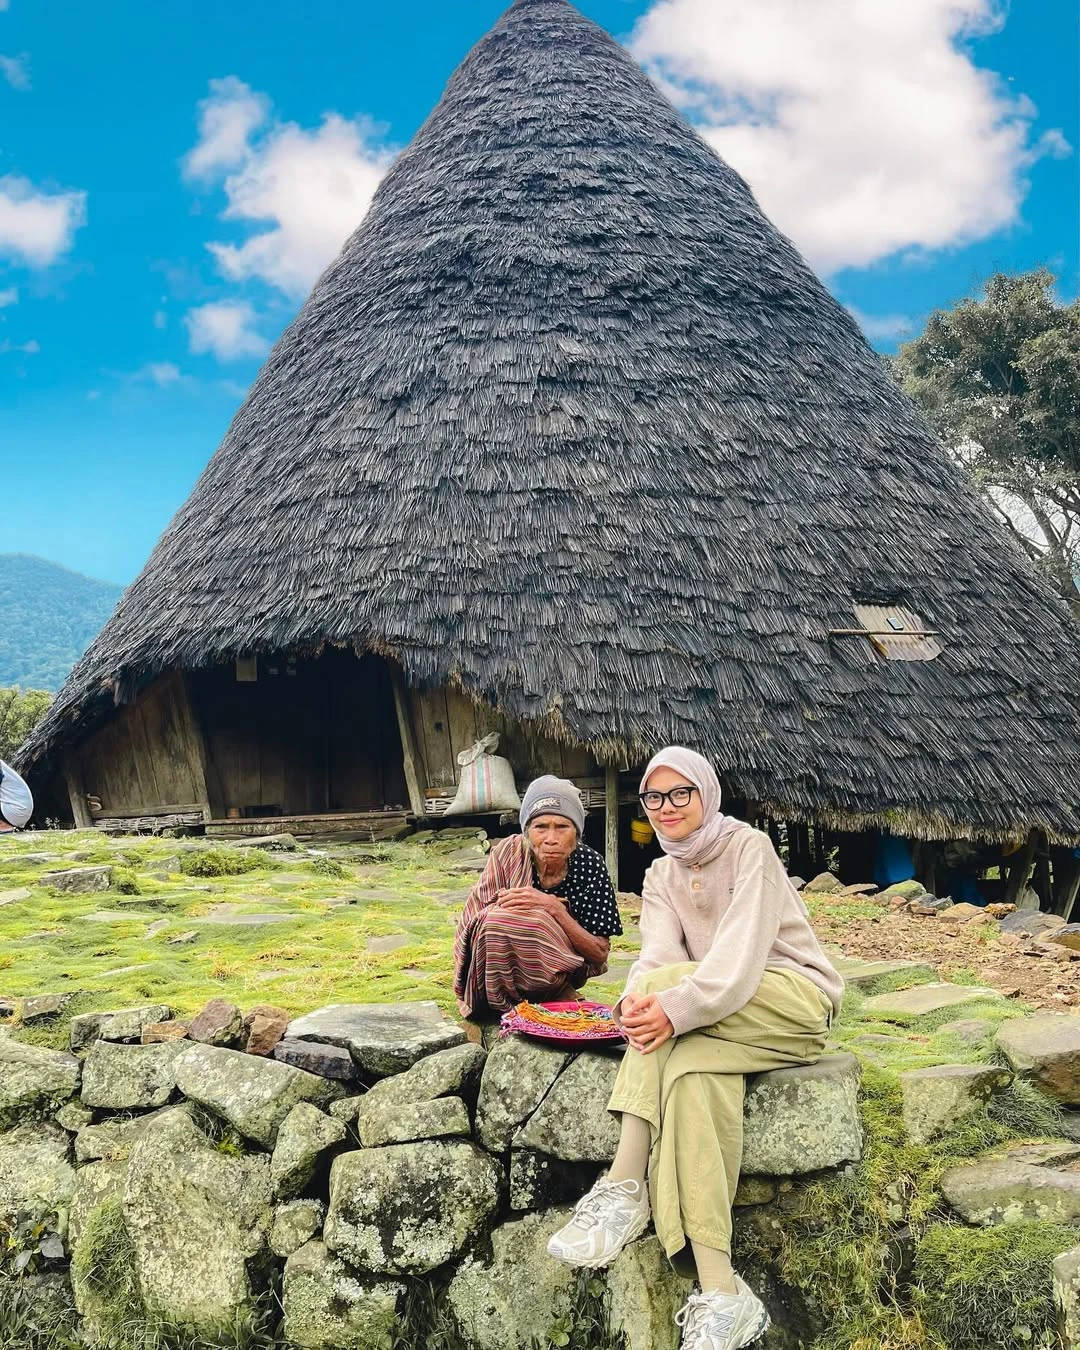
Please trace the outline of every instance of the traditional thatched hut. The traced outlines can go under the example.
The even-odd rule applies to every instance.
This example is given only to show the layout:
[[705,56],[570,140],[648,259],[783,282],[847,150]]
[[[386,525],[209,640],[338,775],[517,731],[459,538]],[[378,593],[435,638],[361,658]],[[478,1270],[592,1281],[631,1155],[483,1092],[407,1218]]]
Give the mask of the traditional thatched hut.
[[408,799],[418,813],[454,786],[455,752],[493,723],[503,727],[520,776],[544,766],[602,782],[669,739],[698,746],[720,765],[729,793],[774,818],[845,830],[885,828],[919,837],[1080,839],[1080,682],[1076,634],[1065,611],[989,517],[844,311],[760,210],[747,186],[696,134],[612,39],[563,0],[518,0],[464,61],[436,108],[384,180],[369,213],[278,343],[198,484],[23,752],[33,774],[64,773],[80,820],[89,793],[108,817],[273,808],[291,814],[376,808]]

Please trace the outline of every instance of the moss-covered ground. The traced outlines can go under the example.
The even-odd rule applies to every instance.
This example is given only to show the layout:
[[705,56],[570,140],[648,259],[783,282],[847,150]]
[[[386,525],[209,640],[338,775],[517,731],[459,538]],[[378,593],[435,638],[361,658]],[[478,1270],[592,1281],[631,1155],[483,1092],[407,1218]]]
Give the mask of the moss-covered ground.
[[[271,1002],[297,1013],[331,1002],[431,998],[452,1014],[451,956],[454,921],[485,857],[482,839],[456,830],[379,845],[345,844],[270,853],[168,839],[109,839],[93,833],[45,833],[0,839],[0,996],[69,993],[74,996],[59,1018],[15,1033],[45,1043],[64,1044],[71,1014],[158,1000],[190,1015],[212,996],[226,996],[243,1006]],[[819,1350],[972,1350],[977,1347],[1023,1350],[1056,1344],[1049,1264],[1055,1254],[1080,1242],[1080,1228],[1022,1225],[987,1230],[967,1228],[943,1204],[938,1183],[946,1167],[1015,1142],[1057,1137],[1063,1124],[1057,1108],[1020,1082],[998,1095],[990,1108],[927,1146],[908,1142],[902,1124],[900,1072],[933,1064],[990,1062],[995,1055],[992,1032],[998,1023],[1029,1011],[1015,999],[981,999],[928,1016],[884,1019],[867,1010],[866,995],[914,982],[901,972],[862,992],[849,990],[831,1044],[860,1058],[865,1158],[840,1172],[793,1184],[774,1206],[743,1211],[737,1227],[737,1260],[752,1277],[776,1281],[804,1305],[805,1344]],[[64,895],[43,881],[45,871],[97,863],[113,865],[113,889],[85,895]],[[625,936],[614,941],[610,974],[586,987],[590,997],[614,999],[639,943],[635,915],[624,913]],[[416,1350],[461,1350],[450,1327],[422,1312],[422,1290],[407,1333]],[[0,1345],[65,1350],[64,1334],[29,1339],[0,1297]],[[608,1350],[592,1310],[589,1328],[554,1326],[547,1344]],[[227,1344],[250,1347],[277,1345],[271,1306]],[[876,911],[866,901],[845,901],[855,922]],[[979,984],[978,970],[953,969],[949,977],[962,984]],[[983,1021],[982,1038],[952,1027],[959,1019]],[[30,896],[3,903],[4,893],[25,888]],[[160,1345],[192,1346],[195,1342],[165,1338]],[[38,853],[60,855],[43,863],[26,857]],[[837,904],[831,901],[828,914],[835,933]],[[254,923],[219,922],[263,915]]]

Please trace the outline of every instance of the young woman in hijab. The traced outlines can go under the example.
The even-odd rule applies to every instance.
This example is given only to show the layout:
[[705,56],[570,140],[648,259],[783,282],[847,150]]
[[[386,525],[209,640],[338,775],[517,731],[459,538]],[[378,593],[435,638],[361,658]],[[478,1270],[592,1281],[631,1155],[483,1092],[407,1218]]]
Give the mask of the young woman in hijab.
[[641,953],[615,1012],[630,1041],[608,1107],[621,1116],[621,1138],[612,1168],[575,1207],[574,1218],[548,1242],[549,1254],[574,1266],[604,1267],[653,1220],[658,1237],[677,1268],[696,1273],[700,1289],[679,1313],[683,1350],[735,1350],[756,1340],[770,1324],[765,1308],[731,1267],[731,1206],[741,1167],[744,1075],[818,1060],[844,988],[811,929],[806,909],[766,834],[720,812],[720,783],[712,766],[696,752],[671,746],[654,756],[642,777],[640,798],[666,855],[651,865],[643,885]]
[[575,1000],[578,986],[606,969],[610,937],[622,933],[614,890],[602,856],[581,842],[585,814],[579,792],[572,782],[549,775],[537,779],[526,789],[520,813],[522,833],[505,838],[493,847],[482,875],[468,897],[456,931],[454,988],[462,1015],[505,1011],[523,1000]]

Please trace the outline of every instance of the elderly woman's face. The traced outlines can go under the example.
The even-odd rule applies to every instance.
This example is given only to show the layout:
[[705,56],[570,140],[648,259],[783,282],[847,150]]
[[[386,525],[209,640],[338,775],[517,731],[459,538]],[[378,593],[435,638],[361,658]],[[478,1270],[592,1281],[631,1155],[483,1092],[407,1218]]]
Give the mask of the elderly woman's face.
[[663,837],[673,841],[682,840],[699,828],[703,820],[703,808],[698,789],[682,774],[671,768],[661,765],[651,773],[645,785],[645,791],[669,794],[675,789],[691,789],[688,802],[684,805],[674,805],[669,795],[664,797],[654,811],[646,804],[647,815],[654,827]]
[[530,847],[540,860],[553,863],[569,857],[577,845],[577,831],[575,825],[564,817],[552,814],[534,816],[527,826],[526,834]]

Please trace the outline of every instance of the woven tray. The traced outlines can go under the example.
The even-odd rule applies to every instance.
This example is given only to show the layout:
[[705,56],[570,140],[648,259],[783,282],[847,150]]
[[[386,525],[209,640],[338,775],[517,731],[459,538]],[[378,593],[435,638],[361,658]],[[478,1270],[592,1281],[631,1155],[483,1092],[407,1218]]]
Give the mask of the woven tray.
[[[611,1018],[611,1008],[607,1005],[583,1000],[571,1002],[555,1002],[535,1004],[524,1002],[501,1016],[500,1035],[506,1036],[515,1032],[535,1039],[564,1044],[571,1042],[583,1043],[618,1042],[625,1040],[624,1034]],[[583,1015],[590,1024],[584,1027],[563,1026],[548,1024],[536,1017],[535,1013],[555,1015]]]

